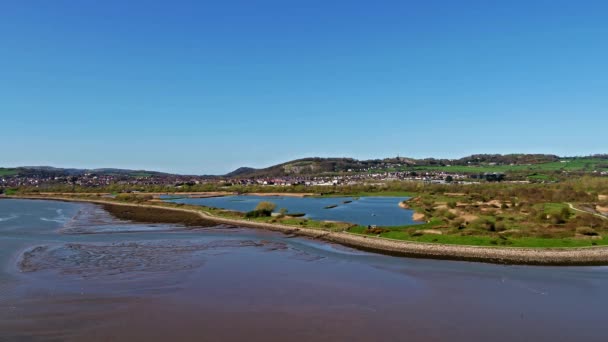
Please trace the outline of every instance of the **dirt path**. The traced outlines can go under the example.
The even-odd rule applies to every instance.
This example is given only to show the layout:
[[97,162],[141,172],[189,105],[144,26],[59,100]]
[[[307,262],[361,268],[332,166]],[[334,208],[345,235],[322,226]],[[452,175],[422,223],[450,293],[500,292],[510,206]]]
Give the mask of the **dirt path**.
[[593,213],[574,207],[574,205],[570,203],[565,203],[569,205],[570,209],[580,212],[596,216],[603,219],[608,220],[608,217],[604,215],[596,213]]

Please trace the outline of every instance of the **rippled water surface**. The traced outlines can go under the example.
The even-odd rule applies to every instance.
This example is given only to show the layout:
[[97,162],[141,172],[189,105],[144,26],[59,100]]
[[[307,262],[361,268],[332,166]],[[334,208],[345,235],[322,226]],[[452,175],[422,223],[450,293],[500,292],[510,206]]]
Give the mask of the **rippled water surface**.
[[139,341],[191,340],[196,341],[248,340],[283,341],[387,340],[392,341],[459,341],[482,340],[505,341],[605,341],[605,317],[607,301],[608,273],[605,267],[529,267],[400,258],[371,254],[331,244],[269,232],[228,226],[196,228],[157,224],[135,224],[116,220],[95,205],[46,201],[0,200],[0,340]]
[[259,196],[241,195],[239,196],[230,196],[203,198],[190,198],[168,199],[172,202],[207,206],[245,212],[253,210],[260,201],[269,201],[276,204],[276,212],[285,207],[290,213],[304,213],[309,218],[317,220],[327,220],[348,222],[363,225],[398,226],[415,224],[412,218],[413,211],[398,207],[400,202],[409,198],[405,197],[362,197],[358,198],[348,197],[315,197]]

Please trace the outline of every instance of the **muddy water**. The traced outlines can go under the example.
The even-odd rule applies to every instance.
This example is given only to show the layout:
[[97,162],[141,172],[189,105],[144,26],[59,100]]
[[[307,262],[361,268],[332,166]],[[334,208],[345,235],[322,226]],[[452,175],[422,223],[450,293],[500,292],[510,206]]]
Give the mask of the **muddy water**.
[[40,201],[0,200],[0,340],[134,341],[207,340],[333,341],[338,340],[368,341],[489,340],[604,341],[606,332],[604,317],[608,303],[608,269],[601,267],[562,268],[517,267],[458,262],[398,258],[365,253],[339,246],[264,231],[225,226],[199,228],[157,224],[135,224],[116,220],[95,205]]

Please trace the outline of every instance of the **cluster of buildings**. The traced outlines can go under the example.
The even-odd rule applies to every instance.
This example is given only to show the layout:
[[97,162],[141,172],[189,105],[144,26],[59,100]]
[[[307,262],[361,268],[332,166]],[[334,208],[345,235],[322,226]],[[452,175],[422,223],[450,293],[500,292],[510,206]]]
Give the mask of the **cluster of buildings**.
[[45,185],[68,185],[88,187],[101,187],[113,185],[126,185],[143,186],[160,185],[158,186],[173,185],[177,186],[184,185],[193,185],[200,184],[207,181],[203,177],[174,175],[160,175],[138,176],[127,175],[97,174],[88,173],[84,174],[68,176],[51,176],[43,173],[39,174],[21,175],[0,177],[0,188],[21,187],[39,187]]
[[294,186],[292,185],[319,186],[354,185],[363,183],[391,181],[417,181],[435,183],[461,182],[470,177],[463,174],[439,172],[380,172],[376,173],[361,173],[322,177],[324,176],[313,176],[309,177],[301,176],[273,177],[239,178],[227,180],[230,184],[249,185]]
[[140,176],[116,174],[99,174],[89,173],[67,176],[55,176],[42,173],[38,174],[7,176],[0,178],[0,188],[21,187],[37,187],[57,185],[63,185],[89,187],[105,187],[115,185],[144,186],[172,186],[179,187],[205,184],[228,185],[239,185],[246,186],[250,185],[265,186],[329,186],[352,185],[364,183],[390,181],[417,181],[435,183],[460,182],[469,177],[463,174],[439,172],[377,172],[375,173],[352,173],[336,176],[309,176],[299,175],[279,177],[262,177],[248,178],[238,177],[232,178],[193,176],[171,175],[160,174]]
[[[200,185],[219,186],[235,185],[248,186],[344,186],[362,184],[373,184],[391,181],[413,181],[429,183],[468,183],[480,181],[503,181],[507,179],[503,173],[488,173],[472,174],[438,171],[397,171],[393,172],[375,171],[365,172],[350,172],[338,175],[320,176],[295,175],[276,177],[223,177],[193,176],[162,174],[107,174],[87,173],[75,175],[51,175],[47,173],[6,176],[0,176],[0,188],[23,187],[40,187],[58,185],[64,185],[88,187],[106,187],[115,185],[122,186],[173,186],[177,188]],[[603,176],[608,176],[608,171],[594,172]]]

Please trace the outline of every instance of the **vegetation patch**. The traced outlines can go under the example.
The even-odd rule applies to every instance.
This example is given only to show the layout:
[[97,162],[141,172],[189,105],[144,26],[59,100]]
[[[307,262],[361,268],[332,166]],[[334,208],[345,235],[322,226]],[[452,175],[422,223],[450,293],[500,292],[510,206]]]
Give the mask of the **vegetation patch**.
[[244,217],[249,218],[268,217],[272,216],[272,213],[276,207],[275,203],[264,201],[262,201],[257,205],[255,209],[246,213]]

